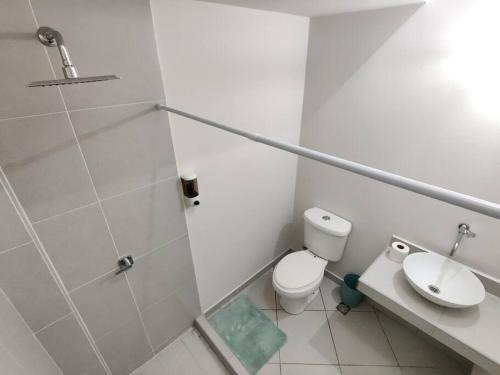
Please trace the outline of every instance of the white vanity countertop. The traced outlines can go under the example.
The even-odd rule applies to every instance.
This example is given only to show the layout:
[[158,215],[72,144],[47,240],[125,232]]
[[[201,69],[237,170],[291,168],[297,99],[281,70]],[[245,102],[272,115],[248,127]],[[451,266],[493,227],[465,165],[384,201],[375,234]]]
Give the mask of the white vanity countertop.
[[418,328],[483,368],[496,375],[500,373],[500,298],[488,293],[485,299],[479,306],[463,309],[456,309],[439,306],[423,298],[410,286],[405,277],[402,264],[392,261],[387,255],[387,250],[384,250],[363,274],[360,279],[358,289],[376,302],[389,309]]

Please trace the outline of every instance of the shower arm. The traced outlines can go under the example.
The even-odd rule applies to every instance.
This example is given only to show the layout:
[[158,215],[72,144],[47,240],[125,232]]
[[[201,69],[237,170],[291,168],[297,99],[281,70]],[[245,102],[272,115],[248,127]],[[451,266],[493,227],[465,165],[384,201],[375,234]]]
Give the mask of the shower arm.
[[155,109],[165,111],[220,129],[249,139],[276,148],[332,166],[387,184],[463,208],[494,218],[500,219],[500,205],[496,203],[484,200],[423,182],[371,167],[324,153],[300,146],[281,141],[255,133],[250,132],[238,129],[222,124],[182,111],[160,104],[156,104]]
[[63,66],[62,70],[65,78],[78,78],[79,76],[76,67],[72,63],[68,50],[64,44],[64,40],[60,32],[49,27],[40,27],[37,34],[38,38],[43,45],[50,47],[56,47],[57,45],[62,60]]

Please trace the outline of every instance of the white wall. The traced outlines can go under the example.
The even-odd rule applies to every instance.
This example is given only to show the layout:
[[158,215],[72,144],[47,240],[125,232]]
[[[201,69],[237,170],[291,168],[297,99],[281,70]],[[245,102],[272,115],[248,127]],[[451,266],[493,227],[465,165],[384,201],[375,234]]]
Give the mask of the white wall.
[[[201,2],[181,0],[152,0],[152,6],[167,99],[169,105],[210,119],[296,143],[299,137],[302,109],[309,19],[301,17]],[[297,160],[292,155],[171,115],[171,123],[179,172],[193,171],[198,174],[202,205],[186,212],[202,306],[205,310],[242,283],[277,255],[288,248],[293,218],[293,206]]]
[[[500,8],[498,0],[441,0],[429,2],[421,7],[412,6],[311,19],[309,50],[301,143],[305,146],[495,202],[500,202],[500,107],[499,103],[500,71],[500,25],[497,20]],[[475,239],[465,241],[456,258],[493,276],[500,277],[500,221],[483,216],[313,162],[300,159],[296,198],[296,218],[299,223],[304,209],[314,205],[330,210],[352,221],[354,226],[344,259],[330,268],[340,275],[348,271],[362,272],[388,243],[391,235],[396,234],[438,251],[447,252],[455,240],[457,224],[467,221],[478,235]]]

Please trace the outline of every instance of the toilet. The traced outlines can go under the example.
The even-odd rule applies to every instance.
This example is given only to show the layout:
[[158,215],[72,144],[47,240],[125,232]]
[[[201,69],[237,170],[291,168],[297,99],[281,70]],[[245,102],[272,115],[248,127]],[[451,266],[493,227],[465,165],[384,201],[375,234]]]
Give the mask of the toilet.
[[348,236],[352,228],[352,224],[346,220],[322,209],[314,207],[304,211],[304,243],[307,250],[296,251],[285,256],[276,266],[273,272],[273,286],[279,297],[281,307],[290,314],[301,314],[318,294],[319,290],[328,261],[336,262],[342,258]]

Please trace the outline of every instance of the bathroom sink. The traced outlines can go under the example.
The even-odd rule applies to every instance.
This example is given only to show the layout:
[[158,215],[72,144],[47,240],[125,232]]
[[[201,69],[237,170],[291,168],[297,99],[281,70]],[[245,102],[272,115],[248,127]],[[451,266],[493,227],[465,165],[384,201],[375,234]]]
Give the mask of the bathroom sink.
[[485,288],[475,274],[470,271],[467,267],[453,260],[437,254],[424,252],[419,252],[410,255],[403,261],[403,267],[406,278],[415,290],[425,298],[437,304],[448,307],[457,308],[464,308],[476,305],[482,302],[485,297]]

